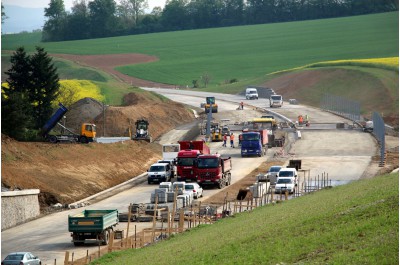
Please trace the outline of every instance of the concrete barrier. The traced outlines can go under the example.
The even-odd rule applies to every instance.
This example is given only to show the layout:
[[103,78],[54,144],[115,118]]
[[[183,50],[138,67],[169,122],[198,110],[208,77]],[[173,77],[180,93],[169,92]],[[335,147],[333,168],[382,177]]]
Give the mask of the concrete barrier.
[[1,192],[1,216],[2,214],[1,229],[2,231],[20,224],[24,223],[29,220],[38,217],[40,213],[40,208],[39,204],[38,195],[41,191],[38,189],[28,189],[30,190],[10,191]]

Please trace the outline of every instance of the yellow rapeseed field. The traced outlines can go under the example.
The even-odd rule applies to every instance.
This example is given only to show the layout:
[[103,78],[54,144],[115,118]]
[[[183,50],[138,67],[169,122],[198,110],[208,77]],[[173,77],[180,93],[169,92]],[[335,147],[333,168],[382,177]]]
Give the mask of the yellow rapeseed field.
[[336,60],[332,61],[319,62],[298,67],[290,69],[274,72],[268,75],[274,74],[281,73],[308,68],[320,67],[335,66],[356,66],[376,68],[380,68],[399,72],[399,57],[388,57],[386,58],[382,58],[360,59]]
[[99,101],[104,101],[104,97],[101,93],[100,89],[97,85],[90,81],[86,80],[60,80],[60,94],[56,100],[55,105],[56,105],[60,102],[67,106],[68,106],[81,99],[87,97],[93,98]]

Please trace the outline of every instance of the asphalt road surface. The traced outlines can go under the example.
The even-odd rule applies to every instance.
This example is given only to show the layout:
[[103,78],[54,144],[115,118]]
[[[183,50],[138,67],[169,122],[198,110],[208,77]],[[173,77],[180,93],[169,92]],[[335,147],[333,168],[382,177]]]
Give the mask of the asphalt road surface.
[[[150,193],[158,186],[142,183],[137,186],[121,192],[84,208],[74,209],[53,214],[44,217],[3,231],[1,235],[2,248],[1,253],[3,259],[9,252],[18,251],[30,251],[42,258],[42,264],[54,264],[55,258],[58,264],[62,264],[66,250],[75,253],[75,259],[86,256],[86,250],[94,253],[97,249],[96,244],[76,247],[71,243],[71,238],[68,229],[68,215],[77,213],[87,209],[117,209],[122,212],[126,212],[130,203],[147,203],[150,199]],[[371,135],[354,130],[337,130],[330,127],[324,130],[301,130],[301,138],[294,143],[286,159],[302,159],[302,168],[310,169],[310,175],[314,176],[326,171],[334,184],[343,184],[360,178],[367,169],[373,155],[377,154],[377,146]],[[268,99],[245,100],[243,96],[190,91],[185,91],[165,89],[148,89],[180,102],[197,107],[204,101],[206,96],[215,96],[219,107],[219,112],[212,115],[217,119],[229,119],[233,122],[238,121],[245,121],[255,117],[260,117],[261,112],[270,111]],[[222,147],[222,143],[218,142],[210,144],[211,151],[220,153],[224,156],[231,156],[233,161],[232,179],[233,183],[244,177],[262,163],[274,155],[274,150],[269,150],[267,156],[263,157],[240,158],[240,148]],[[272,109],[275,113],[284,115],[294,122],[299,114],[310,115],[311,127],[313,122],[334,124],[348,121],[335,115],[302,105],[289,105],[286,101],[282,108]],[[189,128],[183,126],[166,134],[159,143],[175,143]],[[149,223],[133,223],[130,229],[132,235],[135,224],[139,232],[144,227],[149,227]],[[222,190],[214,189],[206,189],[204,193],[204,199]],[[243,111],[235,110],[241,100],[246,104]],[[117,229],[126,229],[127,223],[120,223]]]

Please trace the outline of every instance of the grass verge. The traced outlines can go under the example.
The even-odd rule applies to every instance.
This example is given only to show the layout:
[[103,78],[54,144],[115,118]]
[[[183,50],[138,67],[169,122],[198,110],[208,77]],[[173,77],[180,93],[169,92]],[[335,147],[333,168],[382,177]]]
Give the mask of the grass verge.
[[398,264],[399,240],[399,189],[398,180],[399,174],[395,173],[359,181],[329,189],[278,204],[261,207],[251,212],[242,213],[220,221],[213,225],[202,225],[185,233],[177,235],[166,241],[141,249],[116,252],[104,256],[90,264],[247,264]]

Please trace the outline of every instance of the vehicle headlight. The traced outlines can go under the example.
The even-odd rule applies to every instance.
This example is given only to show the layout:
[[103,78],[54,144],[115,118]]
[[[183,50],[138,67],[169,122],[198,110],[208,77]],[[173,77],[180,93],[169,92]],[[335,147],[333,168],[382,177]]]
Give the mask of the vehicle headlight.
[[245,153],[247,152],[247,149],[243,149],[242,152]]

